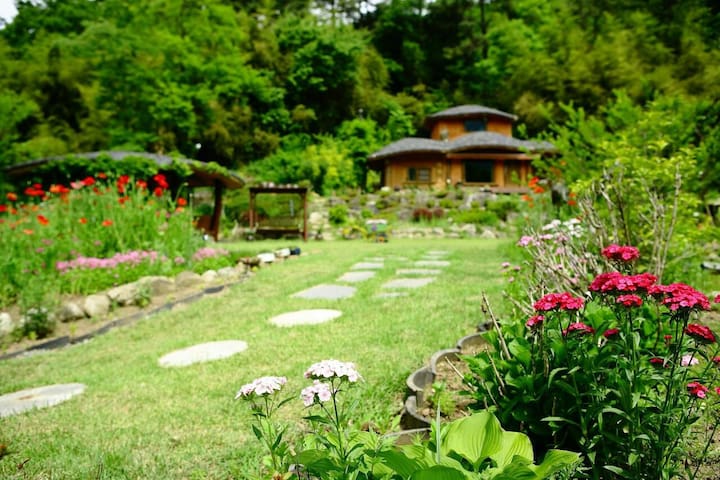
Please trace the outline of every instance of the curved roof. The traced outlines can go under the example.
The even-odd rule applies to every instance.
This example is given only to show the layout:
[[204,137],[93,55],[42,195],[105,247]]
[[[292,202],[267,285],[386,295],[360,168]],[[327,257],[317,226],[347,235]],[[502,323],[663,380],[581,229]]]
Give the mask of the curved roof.
[[433,122],[440,119],[451,118],[475,117],[489,115],[498,116],[513,121],[517,120],[517,116],[506,112],[480,105],[460,105],[436,113],[428,116],[426,119],[427,122]]
[[374,161],[384,158],[412,153],[457,153],[470,150],[491,149],[501,149],[510,151],[547,152],[555,150],[555,146],[548,142],[538,142],[523,140],[493,132],[482,131],[466,134],[451,141],[443,141],[420,138],[405,138],[395,142],[370,155],[369,160]]
[[184,163],[193,171],[189,179],[190,186],[214,186],[216,181],[231,189],[242,187],[246,183],[240,176],[225,168],[212,163],[206,163],[181,157],[176,157],[165,155],[143,152],[111,151],[100,151],[75,154],[71,153],[64,155],[49,157],[13,165],[3,168],[4,172],[10,176],[19,176],[31,172],[38,167],[54,161],[63,161],[70,157],[78,158],[93,159],[103,156],[107,156],[116,161],[121,161],[128,157],[140,157],[155,161],[160,168],[170,166],[174,162]]

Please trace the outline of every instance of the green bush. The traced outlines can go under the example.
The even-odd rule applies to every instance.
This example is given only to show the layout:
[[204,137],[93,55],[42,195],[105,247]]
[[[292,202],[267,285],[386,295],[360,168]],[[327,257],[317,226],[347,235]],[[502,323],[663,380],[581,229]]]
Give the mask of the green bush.
[[444,198],[440,200],[439,205],[441,207],[445,209],[451,209],[456,208],[457,204],[458,203],[453,200],[448,198]]
[[347,222],[348,218],[348,207],[343,204],[333,205],[329,210],[329,221],[332,225],[337,226],[343,225]]
[[507,221],[508,214],[512,212],[516,212],[518,209],[518,204],[516,200],[512,198],[502,198],[504,199],[492,200],[488,201],[485,205],[486,209],[494,213],[497,217],[503,221]]
[[466,223],[479,225],[494,226],[498,225],[499,219],[497,215],[491,211],[475,209],[463,211],[454,211],[452,215],[453,221],[456,223]]

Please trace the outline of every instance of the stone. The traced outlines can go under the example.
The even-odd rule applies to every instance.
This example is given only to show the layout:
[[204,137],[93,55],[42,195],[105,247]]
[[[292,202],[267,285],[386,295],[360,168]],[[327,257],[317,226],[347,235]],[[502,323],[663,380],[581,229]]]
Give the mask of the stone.
[[10,314],[6,312],[0,312],[0,337],[10,334],[14,329],[14,324],[12,318]]
[[420,260],[413,263],[417,267],[445,267],[450,265],[450,261],[438,260]]
[[151,295],[155,296],[168,294],[175,291],[175,284],[173,280],[168,277],[162,276],[146,276],[137,281],[141,288],[148,288]]
[[381,263],[385,261],[384,257],[370,257],[365,259],[366,262],[376,262]]
[[327,322],[339,317],[343,314],[341,311],[329,309],[311,309],[309,310],[303,310],[285,313],[274,317],[269,320],[270,323],[279,327],[290,327],[300,325],[313,325]]
[[436,279],[433,277],[423,277],[419,278],[402,278],[389,281],[382,285],[382,288],[386,289],[405,288],[419,288],[424,286],[434,281]]
[[227,279],[235,278],[238,276],[238,272],[235,269],[231,267],[225,267],[218,270],[217,273],[220,278]]
[[257,255],[257,257],[260,261],[262,263],[272,263],[274,262],[276,258],[274,253],[267,252],[265,253],[261,253]]
[[192,287],[200,285],[204,283],[202,277],[198,274],[191,271],[184,271],[176,276],[175,283],[178,288],[185,288]]
[[396,269],[396,275],[436,275],[440,274],[443,270],[433,269]]
[[426,253],[426,255],[435,256],[444,256],[449,255],[450,252],[443,250],[431,250]]
[[83,309],[86,315],[90,317],[98,317],[106,315],[109,311],[111,302],[109,297],[107,295],[95,294],[86,297],[83,303]]
[[351,270],[368,270],[381,269],[384,267],[384,263],[378,262],[361,262],[354,264],[351,268]]
[[274,252],[276,257],[283,258],[283,259],[289,257],[291,253],[289,248],[284,248],[278,250]]
[[491,230],[487,229],[483,229],[483,230],[479,236],[480,238],[485,239],[492,239],[499,238],[497,234]]
[[206,270],[201,276],[204,282],[207,283],[211,283],[218,279],[219,276],[217,271],[213,270]]
[[159,365],[163,367],[182,367],[197,363],[205,362],[227,358],[243,351],[248,347],[247,342],[236,340],[210,342],[196,345],[187,348],[174,351],[165,355],[159,359]]
[[138,284],[133,282],[110,289],[107,294],[111,301],[123,306],[126,305],[130,305],[135,303],[139,296],[139,291]]
[[77,303],[68,301],[62,304],[58,311],[57,316],[58,320],[62,322],[68,322],[86,317],[85,311]]
[[327,284],[322,284],[299,292],[292,295],[292,297],[310,299],[332,299],[332,300],[352,297],[356,293],[356,288],[353,287]]
[[85,384],[74,383],[68,384],[51,385],[28,389],[0,396],[0,418],[18,414],[33,409],[50,407],[61,403],[68,400],[74,396],[81,394],[86,388]]
[[476,235],[477,231],[477,226],[474,224],[463,224],[460,228],[461,233],[464,233],[468,235]]
[[340,282],[354,283],[366,281],[376,275],[376,272],[372,271],[354,271],[350,272],[347,272],[336,280]]

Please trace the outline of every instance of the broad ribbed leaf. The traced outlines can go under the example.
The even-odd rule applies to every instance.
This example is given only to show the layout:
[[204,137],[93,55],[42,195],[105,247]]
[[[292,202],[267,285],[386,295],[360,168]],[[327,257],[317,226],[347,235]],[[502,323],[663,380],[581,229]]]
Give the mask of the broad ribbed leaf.
[[494,454],[490,456],[495,462],[498,468],[502,468],[510,464],[515,456],[519,456],[526,459],[532,463],[534,459],[533,448],[530,440],[525,434],[517,432],[503,432],[502,437],[502,442],[500,450]]
[[538,478],[546,478],[562,469],[577,464],[581,456],[577,453],[563,450],[549,450],[539,465],[529,467],[537,474]]
[[493,455],[501,449],[503,431],[498,420],[490,412],[485,411],[454,421],[448,425],[443,433],[442,450],[443,455],[454,452],[467,460],[476,467],[485,459]]
[[415,472],[410,478],[410,480],[467,480],[466,475],[455,469],[443,466],[433,466],[433,467]]

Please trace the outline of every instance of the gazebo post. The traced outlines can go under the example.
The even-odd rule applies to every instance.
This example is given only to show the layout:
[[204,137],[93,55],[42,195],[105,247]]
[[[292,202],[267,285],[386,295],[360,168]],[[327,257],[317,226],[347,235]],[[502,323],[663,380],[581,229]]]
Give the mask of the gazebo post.
[[307,195],[308,191],[307,189],[302,193],[303,205],[303,238],[305,242],[307,242],[308,236],[308,208]]
[[251,187],[250,191],[249,206],[249,227],[251,230],[255,228],[256,215],[255,212],[255,199],[256,193]]
[[215,180],[214,185],[214,208],[210,226],[210,229],[214,239],[217,241],[219,234],[220,219],[222,211],[222,200],[223,184],[219,180]]

